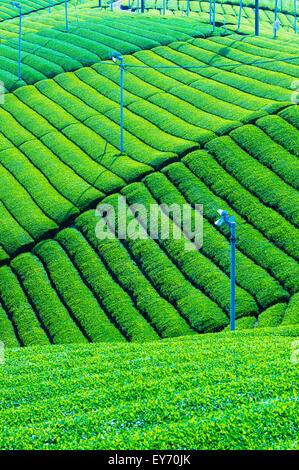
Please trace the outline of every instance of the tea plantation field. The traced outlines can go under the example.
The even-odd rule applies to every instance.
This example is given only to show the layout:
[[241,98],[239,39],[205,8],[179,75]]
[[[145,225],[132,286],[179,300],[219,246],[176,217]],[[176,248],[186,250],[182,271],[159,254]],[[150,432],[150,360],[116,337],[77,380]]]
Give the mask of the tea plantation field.
[[[219,29],[213,35],[209,25],[200,24],[189,34],[190,23],[180,20],[117,16],[118,28],[139,23],[151,39],[142,37],[135,53],[125,55],[124,134],[124,156],[119,152],[119,70],[111,60],[99,62],[99,55],[91,60],[94,65],[82,67],[82,63],[72,64],[70,71],[55,74],[52,62],[48,64],[50,79],[40,79],[28,70],[27,86],[19,82],[12,93],[7,93],[0,111],[1,132],[0,136],[1,212],[0,241],[1,338],[7,346],[55,343],[129,341],[145,341],[200,332],[219,331],[227,326],[229,313],[229,245],[227,229],[214,227],[217,208],[226,209],[236,217],[238,227],[237,258],[237,327],[244,328],[265,325],[293,324],[298,322],[298,201],[298,109],[291,101],[291,86],[298,73],[298,60],[295,47],[284,41],[225,34]],[[99,201],[112,204],[117,211],[119,197],[127,204],[204,204],[204,242],[201,250],[185,251],[183,238],[179,240],[98,240],[95,234],[97,219],[94,209]],[[53,47],[65,47],[75,58],[78,47],[64,42],[69,33],[59,33],[57,25],[51,29],[37,28],[36,40],[50,34]],[[178,223],[173,214],[160,212],[172,227]],[[149,233],[148,221],[137,218],[145,234]],[[114,23],[109,15],[99,19],[102,24]],[[88,40],[89,51],[101,45]],[[159,28],[166,30],[170,35],[159,33]],[[67,65],[69,58],[58,58]],[[107,44],[115,40],[107,35]]]
[[[273,39],[274,1],[261,0],[260,37],[254,36],[254,1],[244,0],[239,30],[237,0],[217,2],[215,31],[210,23],[209,2],[191,1],[188,19],[185,2],[169,0],[164,17],[159,0],[145,0],[146,14],[137,13],[137,1],[122,2],[123,12],[112,11],[108,1],[98,8],[98,1],[68,1],[68,29],[65,22],[64,1],[49,1],[23,0],[21,67],[21,80],[18,76],[19,11],[3,1],[0,6],[0,77],[4,92],[0,97],[0,449],[298,449],[296,361],[290,360],[299,331],[299,275],[298,260],[299,186],[298,37],[294,33],[294,3],[284,0],[279,12],[281,27]],[[218,209],[225,209],[236,219],[236,333],[229,332],[230,298],[230,236],[228,226],[215,227]],[[116,216],[116,231],[121,227],[121,207],[128,210],[128,221],[138,227],[141,239],[128,236],[114,239],[109,226],[105,240],[97,237],[101,222],[98,203],[109,204]],[[120,148],[120,68],[110,59],[116,50],[124,59],[124,149]],[[142,204],[148,211],[153,204],[159,205],[156,237],[152,239],[150,221],[142,210],[129,211],[129,206]],[[196,238],[195,206],[203,203],[203,245]],[[191,207],[186,226],[181,227],[179,214],[166,208],[174,204]],[[162,238],[165,225],[170,226],[170,238]],[[4,342],[4,362],[1,355]]]
[[7,351],[5,365],[0,365],[1,377],[0,402],[0,449],[174,449],[228,449],[232,450],[249,449],[298,449],[297,403],[298,397],[296,366],[290,361],[292,344],[299,332],[298,326],[265,329],[235,333],[222,333],[191,336],[142,345],[132,344],[34,347]]

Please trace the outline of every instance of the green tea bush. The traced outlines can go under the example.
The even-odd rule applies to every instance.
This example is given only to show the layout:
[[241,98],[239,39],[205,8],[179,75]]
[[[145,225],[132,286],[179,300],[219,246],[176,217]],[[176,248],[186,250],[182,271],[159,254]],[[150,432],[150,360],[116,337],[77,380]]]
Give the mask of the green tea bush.
[[111,323],[95,297],[82,280],[78,272],[64,251],[56,241],[51,240],[38,244],[34,249],[34,253],[43,261],[55,287],[56,290],[59,294],[84,332],[88,339],[93,342],[108,342],[115,341],[120,342],[125,340],[118,329]]
[[[249,154],[255,158],[274,172],[279,176],[287,183],[291,185],[295,188],[299,188],[299,165],[298,158],[293,155],[276,143],[261,130],[257,127],[252,125],[245,125],[231,132],[230,137],[242,148]],[[258,120],[257,123],[262,122],[264,127],[268,120],[267,118],[273,116],[267,116],[266,121]],[[254,175],[257,176],[258,172],[254,172]],[[267,179],[269,186],[270,178]],[[289,138],[291,141],[292,133]],[[254,166],[249,165],[251,169]]]
[[132,299],[118,284],[111,276],[98,256],[82,235],[74,229],[70,228],[64,230],[58,234],[56,238],[61,244],[74,264],[85,280],[87,285],[91,290],[99,301],[101,306],[105,311],[109,318],[113,321],[128,340],[140,342],[155,340],[159,338],[156,332],[144,318],[137,309]]
[[[298,203],[298,195],[295,189],[289,186],[281,179],[262,164],[252,158],[227,136],[220,137],[206,144],[206,148],[214,155],[223,168],[253,194],[258,197],[261,202],[278,212],[290,222],[298,226],[299,222],[299,216],[296,212],[296,207]],[[236,135],[240,135],[237,131]]]
[[[1,298],[7,312],[7,314],[17,329],[18,336],[24,346],[37,345],[45,345],[49,344],[49,340],[45,331],[40,323],[33,307],[30,303],[17,278],[9,266],[4,266],[0,268],[0,284]],[[0,327],[0,335],[4,331]]]
[[71,317],[67,309],[60,299],[56,292],[53,288],[50,280],[41,262],[35,256],[30,253],[20,255],[12,260],[11,265],[18,276],[27,295],[37,311],[42,322],[47,332],[51,339],[55,344],[60,343],[81,343],[88,342]]
[[[164,203],[169,205],[176,203],[181,205],[189,203],[193,205],[201,200],[200,183],[182,163],[176,163],[168,166],[163,169],[164,174],[156,173],[148,176],[143,180],[159,203]],[[238,250],[236,256],[238,268],[236,275],[237,282],[239,286],[251,293],[264,308],[275,299],[285,294],[278,284],[269,274],[265,269],[262,269],[241,253]],[[230,274],[230,263],[228,254],[230,249],[229,244],[225,237],[215,227],[210,218],[210,213],[206,214],[205,203],[203,209],[204,216],[203,223],[203,231],[204,237],[203,244],[200,250],[206,256],[229,276]],[[246,316],[250,313],[245,303],[241,302],[241,297],[239,297],[238,308],[243,311]],[[166,174],[176,183],[177,187],[167,179]],[[192,231],[194,231],[194,225],[191,218]],[[196,192],[199,193],[198,199],[195,199]],[[194,197],[192,194],[192,188],[194,188]],[[252,313],[257,313],[254,309]]]

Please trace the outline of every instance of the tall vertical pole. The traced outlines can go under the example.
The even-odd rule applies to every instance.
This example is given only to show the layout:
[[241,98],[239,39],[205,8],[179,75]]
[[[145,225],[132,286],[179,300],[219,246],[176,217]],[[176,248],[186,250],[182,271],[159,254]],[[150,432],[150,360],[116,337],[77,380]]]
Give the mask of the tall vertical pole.
[[166,0],[163,0],[163,14],[165,17],[166,11]]
[[66,27],[67,32],[68,30],[68,13],[67,0],[65,0],[65,15]]
[[49,0],[49,15],[51,12],[51,0]]
[[137,0],[137,13],[139,13],[139,0]]
[[243,0],[240,0],[239,12],[238,25],[238,30],[240,29],[241,19],[242,10],[242,6]]
[[211,26],[212,22],[212,0],[210,0],[209,3],[209,23]]
[[275,9],[274,24],[274,38],[276,38],[277,34],[277,29],[276,25],[278,10],[278,0],[275,0]]
[[145,0],[141,0],[141,13],[144,13],[144,8],[145,8],[144,4]]
[[124,68],[123,59],[124,58],[120,57],[120,125],[121,129],[120,136],[120,151],[122,155],[123,153],[123,90],[124,72]]
[[255,35],[258,36],[259,36],[259,0],[255,0]]
[[111,0],[110,3],[110,10],[113,11],[113,0]]
[[215,22],[216,6],[216,0],[214,0],[213,7],[213,33],[215,30]]
[[190,4],[190,0],[187,0],[187,16],[189,16]]
[[20,5],[19,12],[19,49],[18,66],[18,80],[21,80],[21,47],[22,29],[22,8]]
[[102,5],[102,0],[99,0],[99,6],[101,9]]
[[230,238],[231,246],[231,264],[230,275],[231,279],[230,308],[230,329],[231,331],[235,331],[235,244],[236,238],[235,240],[236,230],[236,225],[235,221],[230,222],[231,232],[231,240]]

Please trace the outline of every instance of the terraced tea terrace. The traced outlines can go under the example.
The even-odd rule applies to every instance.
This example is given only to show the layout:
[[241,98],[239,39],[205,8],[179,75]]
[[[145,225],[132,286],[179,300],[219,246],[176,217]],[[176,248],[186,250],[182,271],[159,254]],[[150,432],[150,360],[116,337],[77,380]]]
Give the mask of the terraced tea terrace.
[[[284,0],[278,15],[281,27],[273,38],[274,2],[260,0],[260,35],[255,37],[253,0],[243,1],[241,25],[238,29],[239,1],[217,1],[215,29],[211,23],[209,2],[189,2],[190,10],[186,17],[186,2],[168,0],[164,16],[159,0],[145,0],[146,13],[138,13],[137,1],[122,2],[122,12],[108,2],[68,1],[68,24],[63,1],[23,0],[21,54],[19,58],[19,11],[2,2],[0,8],[0,78],[4,88],[0,110],[0,309],[0,449],[296,449],[296,360],[299,316],[298,186],[299,182],[298,39],[294,32],[294,3]],[[236,220],[236,332],[230,332],[230,227],[214,225],[220,208]],[[116,236],[124,209],[129,223],[139,230],[140,237]],[[106,224],[106,237],[98,237],[103,221],[98,205],[111,208],[115,216],[115,227]],[[196,206],[203,204],[203,244],[197,240]],[[157,208],[156,236],[152,236],[150,208]],[[124,59],[123,94],[119,61],[111,59],[118,53]],[[187,225],[181,226],[181,212],[188,206]]]

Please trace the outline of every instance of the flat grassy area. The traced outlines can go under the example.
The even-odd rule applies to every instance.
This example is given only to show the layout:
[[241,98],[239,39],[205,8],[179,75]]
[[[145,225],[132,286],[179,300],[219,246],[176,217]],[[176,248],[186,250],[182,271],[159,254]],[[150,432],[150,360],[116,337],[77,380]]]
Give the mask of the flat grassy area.
[[299,327],[280,327],[274,329],[248,330],[237,333],[221,333],[191,336],[142,345],[132,344],[35,347],[7,350],[5,365],[1,365],[0,411],[0,449],[236,449],[298,449],[298,416],[296,412],[298,376],[298,368],[290,360],[293,342],[299,334]]

